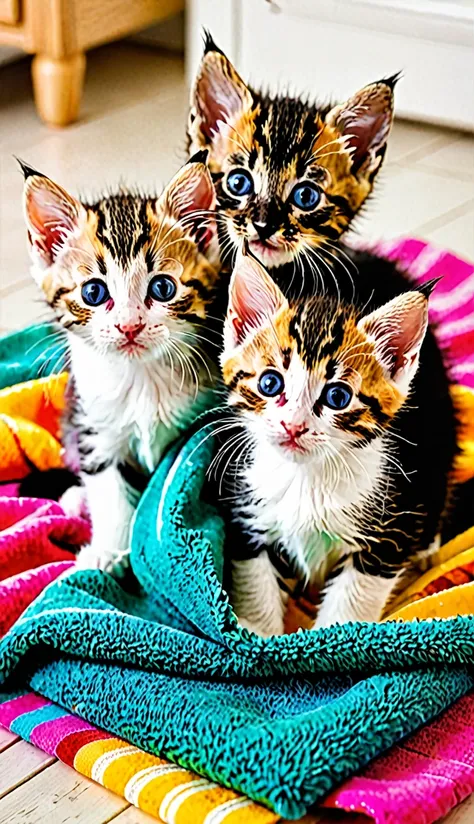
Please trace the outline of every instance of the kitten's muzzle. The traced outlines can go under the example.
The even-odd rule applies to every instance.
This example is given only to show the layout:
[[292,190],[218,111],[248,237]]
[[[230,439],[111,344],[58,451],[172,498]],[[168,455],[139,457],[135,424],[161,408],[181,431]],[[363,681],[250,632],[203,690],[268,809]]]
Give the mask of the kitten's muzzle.
[[254,221],[252,225],[256,232],[260,241],[264,243],[270,239],[273,235],[275,231],[275,227],[273,225],[266,222],[258,222]]
[[134,343],[139,334],[145,329],[145,323],[139,323],[137,324],[115,324],[115,328],[124,335],[128,343]]
[[299,438],[308,433],[309,429],[304,425],[292,424],[288,424],[281,420],[281,425],[285,433],[280,442],[284,447],[301,449],[301,446],[299,442]]

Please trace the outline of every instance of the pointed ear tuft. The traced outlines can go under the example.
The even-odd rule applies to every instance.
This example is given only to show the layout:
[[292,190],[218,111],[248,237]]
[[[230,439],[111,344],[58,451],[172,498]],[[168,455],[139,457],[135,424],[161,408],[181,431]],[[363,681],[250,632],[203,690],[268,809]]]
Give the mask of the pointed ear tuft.
[[213,234],[213,226],[205,213],[215,211],[215,189],[207,166],[195,156],[181,168],[165,189],[158,201],[158,207],[163,209],[185,229],[193,235],[201,250],[207,249]]
[[252,97],[251,93],[227,57],[213,44],[213,48],[206,48],[197,76],[192,95],[189,128],[191,139],[201,146],[209,144],[224,124],[230,124],[245,110],[249,109],[252,104]]
[[224,54],[220,48],[218,47],[213,38],[211,33],[208,29],[204,28],[203,31],[204,53],[205,54],[212,51],[217,52],[221,54]]
[[47,177],[40,172],[36,170],[28,164],[23,161],[18,157],[14,156],[16,161],[19,165],[24,177],[25,181],[30,177],[34,176],[41,177]]
[[202,163],[206,166],[209,154],[209,149],[201,149],[193,154],[189,159],[188,163]]
[[387,141],[393,119],[393,90],[397,77],[390,78],[365,87],[344,103],[331,109],[326,118],[326,122],[338,131],[343,138],[346,148],[351,151],[352,170],[355,175],[372,179],[380,167],[385,153]]
[[442,280],[442,276],[438,276],[422,283],[417,284],[416,290],[422,293],[428,299],[431,295],[439,282]]
[[387,378],[395,384],[403,394],[407,394],[412,380],[418,367],[420,351],[428,325],[428,299],[420,290],[403,293],[359,321],[358,327],[374,345],[376,356],[385,371]]
[[403,77],[403,71],[399,71],[388,77],[384,78],[379,82],[387,84],[389,87],[393,91],[396,85]]
[[250,254],[238,253],[229,288],[229,301],[224,333],[224,339],[225,349],[232,348],[241,344],[247,335],[252,334],[268,322],[283,306],[287,306],[287,301],[280,289],[257,259]]
[[87,213],[81,203],[48,178],[26,166],[24,170],[25,177],[24,198],[24,212],[27,225],[31,253],[34,260],[39,258],[42,264],[48,266],[54,262],[58,255],[67,244],[68,238],[76,232],[86,221]]

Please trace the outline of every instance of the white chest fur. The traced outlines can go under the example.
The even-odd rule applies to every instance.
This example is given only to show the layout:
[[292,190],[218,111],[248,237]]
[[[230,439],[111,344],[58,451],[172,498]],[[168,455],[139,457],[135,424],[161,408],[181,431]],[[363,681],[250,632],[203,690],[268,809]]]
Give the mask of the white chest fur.
[[105,458],[122,458],[131,457],[150,472],[154,469],[165,446],[176,438],[180,418],[195,400],[195,387],[175,369],[173,375],[165,360],[158,357],[146,361],[101,355],[71,334],[70,339],[71,365],[77,393],[88,422],[100,434],[100,450]]
[[240,514],[246,526],[265,533],[267,543],[279,542],[310,576],[324,563],[331,537],[345,549],[356,549],[364,535],[364,513],[381,493],[381,481],[384,462],[382,441],[378,440],[353,454],[348,450],[330,460],[298,462],[284,455],[280,449],[268,443],[258,443],[252,462],[245,471],[245,480],[252,492],[251,501],[241,507]]

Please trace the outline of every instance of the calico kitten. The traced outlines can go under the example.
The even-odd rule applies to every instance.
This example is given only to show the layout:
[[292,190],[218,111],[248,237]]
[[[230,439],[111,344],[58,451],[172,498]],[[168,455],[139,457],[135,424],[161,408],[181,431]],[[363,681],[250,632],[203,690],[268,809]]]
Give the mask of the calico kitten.
[[128,481],[153,472],[163,451],[202,406],[203,391],[212,386],[216,371],[206,348],[211,332],[207,316],[214,298],[219,273],[203,256],[213,231],[209,216],[215,205],[214,189],[202,155],[184,165],[159,198],[122,189],[91,204],[79,201],[42,174],[21,163],[25,178],[24,203],[33,275],[67,337],[70,375],[68,419],[65,423],[66,458],[73,466],[78,460],[93,528],[92,544],[81,551],[79,565],[111,569],[128,548],[129,527],[134,508]]
[[[241,622],[264,636],[283,632],[284,600],[273,563],[282,554],[306,581],[322,574],[327,579],[315,627],[356,620],[377,621],[410,559],[429,548],[441,526],[447,491],[446,461],[442,447],[430,437],[432,426],[443,427],[436,401],[436,382],[447,378],[443,375],[417,373],[422,344],[426,333],[429,286],[402,293],[374,311],[321,294],[289,302],[255,257],[242,255],[232,276],[221,363],[231,414],[236,414],[246,436],[236,464],[237,484],[226,497],[230,504],[229,552],[232,557],[232,600]],[[326,568],[329,555],[337,562],[328,577]]]
[[216,187],[219,216],[219,236],[223,258],[230,257],[246,238],[252,252],[268,267],[278,267],[291,262],[289,277],[302,278],[298,268],[304,260],[315,270],[322,251],[326,261],[331,263],[333,245],[347,229],[373,189],[375,178],[382,164],[393,117],[393,90],[398,77],[394,76],[371,84],[357,92],[347,102],[332,106],[312,104],[302,98],[283,95],[270,96],[246,85],[229,60],[207,34],[204,54],[192,94],[188,130],[190,153],[205,148],[209,150],[208,164]]

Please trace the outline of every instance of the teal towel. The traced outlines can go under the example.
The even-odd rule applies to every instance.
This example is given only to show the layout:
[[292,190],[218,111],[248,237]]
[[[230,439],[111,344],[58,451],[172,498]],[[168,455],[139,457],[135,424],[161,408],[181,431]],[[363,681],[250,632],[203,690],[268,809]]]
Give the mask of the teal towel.
[[139,595],[125,592],[118,583],[99,571],[79,571],[50,585],[0,642],[0,682],[7,693],[26,686],[151,753],[160,754],[225,785],[240,790],[288,818],[298,818],[333,787],[397,741],[436,715],[473,687],[474,619],[470,615],[444,621],[348,625],[263,640],[240,628],[221,585],[224,536],[223,522],[216,510],[199,499],[213,450],[212,439],[197,433],[169,451],[148,486],[136,512],[132,536],[132,565],[141,587]]

